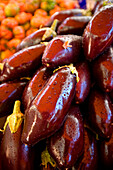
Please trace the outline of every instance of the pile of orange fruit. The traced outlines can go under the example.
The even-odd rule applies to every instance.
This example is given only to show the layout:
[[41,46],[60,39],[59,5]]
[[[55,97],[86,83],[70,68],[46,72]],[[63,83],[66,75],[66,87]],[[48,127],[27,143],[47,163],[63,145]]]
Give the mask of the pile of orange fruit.
[[0,59],[2,60],[9,57],[13,54],[15,53],[17,45],[27,36],[32,33],[38,29],[42,26],[46,25],[49,21],[51,15],[52,15],[57,11],[68,9],[78,8],[77,3],[76,1],[70,0],[0,0]]

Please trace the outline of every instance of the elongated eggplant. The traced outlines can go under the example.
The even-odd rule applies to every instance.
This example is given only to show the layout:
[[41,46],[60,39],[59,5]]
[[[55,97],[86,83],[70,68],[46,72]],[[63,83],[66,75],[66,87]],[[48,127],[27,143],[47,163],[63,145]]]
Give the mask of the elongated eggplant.
[[13,104],[15,100],[17,100],[21,99],[22,94],[26,84],[26,81],[22,80],[17,80],[19,81],[11,81],[4,83],[0,84],[0,117],[2,117],[6,115],[10,114],[13,108]]
[[84,129],[84,152],[80,159],[79,159],[77,163],[76,162],[73,168],[73,170],[94,170],[94,169],[96,170],[98,166],[98,157],[99,159],[98,153],[98,149],[96,140],[95,136],[89,129],[85,128]]
[[82,49],[82,38],[81,36],[73,35],[60,35],[56,37],[51,40],[46,47],[43,54],[42,59],[42,64],[48,67],[56,67],[58,66],[72,63],[77,62],[78,58],[79,59]]
[[47,143],[48,147],[48,150],[51,156],[54,160],[59,168],[61,169],[70,168],[75,164],[78,159],[83,153],[84,141],[83,137],[84,131],[83,121],[82,116],[80,111],[79,106],[71,106],[68,113],[67,117],[63,125],[58,132],[57,132],[49,138]]
[[101,167],[106,170],[108,169],[111,170],[113,169],[113,132],[111,137],[108,141],[102,140],[104,141],[100,141],[99,151],[100,155]]
[[21,42],[17,47],[17,51],[21,50],[30,46],[36,45],[40,43],[42,40],[42,38],[47,29],[48,28],[42,28],[44,29],[40,29],[31,34],[21,41]]
[[[31,34],[22,40],[21,42],[17,47],[17,51],[18,51],[24,48],[38,44],[41,42],[46,41],[46,42],[53,38],[55,36],[55,32],[57,24],[57,22],[55,19],[54,21],[50,28],[48,27],[41,28],[35,32]],[[50,34],[46,37],[44,38],[45,31],[46,32],[48,31]]]
[[81,103],[85,100],[89,93],[91,84],[91,79],[89,67],[87,62],[85,61],[81,61],[83,62],[78,62],[76,65],[77,73],[78,71],[79,83],[78,81],[76,85],[75,96],[75,101],[77,104]]
[[45,85],[50,77],[52,75],[53,71],[45,67],[41,67],[41,68],[37,70],[37,71],[28,84],[25,88],[24,93],[23,91],[22,99],[24,107],[25,111],[26,110],[28,106],[29,106],[31,102],[34,98],[40,91]]
[[83,36],[82,35],[86,26],[91,19],[93,17],[89,16],[74,16],[66,18],[63,22],[62,22],[58,28],[57,33],[61,35],[62,34],[72,34],[79,35]]
[[15,104],[14,108],[13,113],[9,116],[8,117],[4,127],[4,133],[1,144],[0,151],[0,156],[1,170],[33,170],[34,162],[34,148],[31,148],[21,142],[21,141],[22,123],[24,115],[21,113],[20,108],[20,101],[16,101]]
[[84,32],[83,37],[83,41],[84,53],[87,59],[91,61],[92,60],[94,59],[102,53],[108,47],[113,43],[113,10],[113,5],[107,5],[99,10],[92,18],[88,24]]
[[[29,145],[33,145],[43,139],[48,137],[56,132],[62,125],[64,121],[67,114],[67,112],[70,106],[75,93],[76,81],[76,72],[75,67],[65,66],[67,67],[60,68],[52,75],[47,83],[44,87],[31,103],[25,113],[25,119],[24,126],[22,134],[22,142]],[[72,75],[71,70],[73,70],[73,74]]]
[[80,9],[70,9],[68,10],[62,10],[58,12],[56,12],[51,16],[50,21],[47,25],[48,26],[50,26],[52,22],[56,19],[59,21],[59,24],[68,17],[73,16],[83,16],[84,12],[84,10]]
[[109,92],[113,90],[113,46],[111,47],[105,52],[104,53],[103,55],[99,56],[99,58],[96,58],[98,59],[94,61],[92,65],[93,75],[95,79],[95,80],[100,88],[104,91],[107,92]]
[[45,48],[45,46],[44,44],[40,44],[38,45],[29,47],[19,51],[20,52],[17,52],[11,56],[11,57],[6,60],[3,66],[3,70],[1,71],[0,78],[0,82],[2,82],[16,79],[22,77],[30,76],[32,72],[33,71],[40,66],[41,62],[41,57]]
[[113,113],[113,108],[112,103],[108,94],[94,88],[93,88],[89,97],[88,110],[88,119],[90,123],[91,128],[100,136],[104,138],[109,138],[111,136],[112,132]]

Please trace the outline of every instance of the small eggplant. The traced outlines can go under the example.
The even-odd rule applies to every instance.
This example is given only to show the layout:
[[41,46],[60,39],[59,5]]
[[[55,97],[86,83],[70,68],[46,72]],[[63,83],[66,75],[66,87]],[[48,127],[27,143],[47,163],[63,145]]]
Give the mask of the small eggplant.
[[70,106],[73,99],[75,93],[76,81],[76,68],[71,65],[67,66],[65,66],[56,70],[56,72],[51,76],[49,80],[44,87],[38,94],[31,103],[29,107],[27,109],[25,113],[25,119],[24,126],[22,134],[22,142],[29,145],[33,145],[41,140],[50,136],[56,132],[62,125],[64,121],[67,114],[67,112]]
[[74,16],[66,18],[63,22],[62,22],[58,28],[57,33],[61,35],[62,34],[72,34],[79,35],[83,36],[82,35],[86,26],[91,19],[93,17],[89,16]]
[[[22,49],[27,48],[27,47],[35,45],[40,44],[40,42],[46,41],[46,42],[53,38],[55,35],[55,30],[57,25],[57,21],[55,19],[51,27],[52,28],[47,27],[41,28],[28,36],[21,41],[21,42],[17,47],[17,51],[21,50]],[[50,34],[46,37],[44,39],[44,34],[48,31]]]
[[92,65],[93,75],[95,79],[95,80],[100,88],[104,91],[107,92],[109,92],[113,90],[113,46],[111,47],[106,51],[105,50],[104,54],[98,57],[97,60],[94,61]]
[[111,137],[108,141],[102,140],[104,141],[100,141],[100,145],[99,149],[100,155],[101,165],[103,165],[103,169],[104,169],[108,170],[106,169],[112,170],[113,168],[113,132]]
[[75,164],[79,157],[83,154],[84,140],[83,133],[84,135],[84,129],[82,116],[80,111],[79,106],[71,106],[68,112],[68,114],[65,121],[63,125],[58,132],[57,132],[52,136],[49,138],[47,142],[48,150],[49,153],[56,163],[58,167],[58,168],[63,169],[70,168]]
[[17,100],[21,99],[22,94],[26,84],[26,81],[22,80],[17,80],[19,81],[11,81],[4,83],[0,84],[0,117],[2,117],[6,115],[9,115],[11,112],[13,108],[13,104],[15,100]]
[[33,170],[34,162],[34,148],[29,147],[21,142],[22,123],[24,117],[25,116],[21,113],[20,108],[20,101],[16,101],[14,107],[13,113],[9,116],[8,117],[4,127],[3,133],[4,132],[1,144],[0,151],[0,156],[1,170]]
[[86,57],[89,61],[91,61],[101,54],[101,53],[105,51],[107,47],[109,47],[113,42],[113,5],[108,5],[104,7],[103,7],[95,14],[94,15],[86,27],[85,31],[84,29],[83,40],[84,53]]
[[73,169],[74,170],[96,170],[98,166],[98,150],[97,143],[95,137],[95,136],[89,129],[85,128],[84,129],[84,152],[80,159],[78,161],[75,165]]
[[82,49],[82,38],[81,36],[73,35],[60,35],[56,37],[51,40],[46,47],[43,54],[42,59],[42,64],[48,67],[52,67],[51,68],[63,65],[72,63],[77,62],[80,56]]
[[40,91],[45,85],[52,74],[54,72],[48,68],[44,67],[41,67],[41,68],[37,70],[37,71],[28,84],[25,88],[22,96],[22,100],[24,107],[25,111],[26,110],[28,106],[29,106],[31,102]]
[[76,68],[78,73],[79,80],[76,85],[75,96],[75,100],[76,104],[80,104],[81,103],[85,100],[89,93],[91,84],[91,79],[89,67],[87,61],[81,61],[83,62],[79,62],[76,64]]
[[113,108],[112,103],[108,94],[94,88],[93,88],[89,97],[88,110],[88,118],[91,128],[101,137],[105,138],[109,138],[111,136],[112,132],[113,113]]
[[21,41],[21,42],[17,47],[17,51],[21,50],[30,46],[36,45],[41,43],[40,42],[42,41],[42,38],[47,29],[48,28],[42,28],[44,29],[40,29],[31,34]]
[[44,44],[40,44],[38,45],[29,47],[19,51],[20,52],[17,52],[11,56],[11,57],[6,60],[3,66],[3,70],[1,70],[0,75],[0,82],[2,82],[16,79],[22,77],[30,76],[32,74],[32,70],[33,71],[39,67],[41,63],[41,57],[45,48],[45,46]]
[[59,24],[63,21],[68,17],[73,16],[83,16],[84,14],[84,10],[80,9],[71,9],[67,10],[62,10],[58,12],[56,12],[51,16],[50,21],[47,25],[48,26],[50,26],[52,22],[56,19],[59,21]]

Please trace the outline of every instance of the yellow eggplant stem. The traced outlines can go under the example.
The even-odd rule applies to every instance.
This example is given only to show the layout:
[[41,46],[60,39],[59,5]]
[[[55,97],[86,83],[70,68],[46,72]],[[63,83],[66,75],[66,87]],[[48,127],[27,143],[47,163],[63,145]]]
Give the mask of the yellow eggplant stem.
[[0,63],[0,70],[3,71],[4,63]]
[[52,24],[51,27],[52,30],[55,31],[58,23],[58,21],[59,20],[55,19]]
[[21,114],[20,108],[20,104],[21,104],[19,100],[15,101],[13,112],[12,114],[7,117],[5,124],[2,131],[1,129],[0,131],[5,132],[7,126],[9,123],[9,126],[11,133],[15,133],[18,129],[22,122],[24,118],[24,114],[22,112]]
[[48,42],[41,42],[42,45],[43,43],[46,47],[48,44]]
[[62,68],[69,67],[67,68],[71,68],[70,69],[72,73],[72,74],[76,74],[76,78],[77,84],[79,82],[79,78],[78,73],[76,69],[77,68],[72,65],[74,64],[69,64],[71,65],[66,65],[59,67],[53,71],[53,73]]
[[51,36],[52,34],[54,38],[56,36],[56,32],[55,31],[57,26],[58,20],[56,18],[53,22],[53,23],[50,28],[51,29],[47,29],[42,38],[43,41],[47,38]]
[[47,149],[47,146],[46,148],[41,154],[41,161],[42,161],[41,165],[45,166],[46,169],[47,167],[47,165],[48,163],[52,165],[52,167],[56,167],[56,163],[50,155]]

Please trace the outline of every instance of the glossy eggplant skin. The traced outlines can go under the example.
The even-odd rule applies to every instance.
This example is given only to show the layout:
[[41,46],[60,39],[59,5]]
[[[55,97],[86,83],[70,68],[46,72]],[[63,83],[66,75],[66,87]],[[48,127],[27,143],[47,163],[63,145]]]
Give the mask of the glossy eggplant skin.
[[[51,40],[46,47],[43,54],[42,59],[42,64],[46,66],[51,68],[63,65],[72,63],[77,62],[78,58],[79,59],[82,49],[82,38],[81,36],[73,35],[60,35],[56,37]],[[67,41],[68,44],[65,49],[64,45]]]
[[64,121],[67,114],[67,112],[70,106],[75,93],[76,81],[76,76],[73,74],[71,74],[70,68],[66,67],[62,68],[57,71],[52,75],[47,83],[44,87],[31,103],[25,113],[25,119],[23,131],[22,136],[22,142],[29,145],[33,145],[41,140],[50,136],[56,132],[62,125]]
[[112,27],[113,23],[113,5],[109,5],[102,8],[94,15],[86,27],[85,31],[84,29],[83,39],[83,43],[84,53],[86,57],[89,61],[91,61],[97,57],[100,54],[105,51],[106,48],[110,46],[113,42],[113,31]]
[[111,138],[107,141],[104,140],[100,142],[100,150],[99,150],[101,154],[100,155],[101,164],[104,168],[104,169],[108,170],[106,169],[112,170],[113,168],[113,132]]
[[[42,40],[42,38],[47,29],[50,29],[48,28],[43,28],[41,29],[40,29],[31,34],[22,40],[20,44],[18,45],[16,50],[18,51],[31,46],[39,44]],[[46,39],[44,40],[47,41],[49,40],[52,39],[52,36],[51,36]]]
[[75,96],[75,100],[76,104],[80,104],[80,103],[84,102],[84,101],[88,95],[90,90],[91,84],[91,78],[89,66],[87,62],[88,61],[81,61],[83,62],[79,62],[75,65],[78,73],[79,80],[76,85]]
[[52,22],[56,19],[59,21],[59,24],[63,21],[68,17],[73,16],[83,16],[83,10],[81,9],[72,9],[70,10],[62,10],[58,12],[56,12],[51,16],[50,21],[47,25],[48,26],[50,26]]
[[85,128],[84,129],[84,152],[83,154],[76,164],[75,163],[74,170],[96,170],[98,166],[98,149],[97,142],[95,138],[95,136],[89,129]]
[[108,94],[101,91],[93,88],[89,97],[88,110],[88,118],[91,128],[100,136],[104,138],[109,138],[111,136],[112,132],[113,113],[113,108],[112,103]]
[[98,85],[103,91],[108,92],[112,91],[113,89],[113,47],[110,47],[108,50],[103,53],[104,54],[98,57],[100,58],[96,58],[98,59],[94,61],[92,65],[93,75]]
[[89,16],[73,16],[71,17],[66,18],[63,22],[62,22],[58,28],[57,33],[58,34],[72,34],[79,35],[83,36],[82,35],[86,26],[91,19],[93,17]]
[[15,133],[11,133],[9,126],[8,124],[7,126],[4,135],[2,139],[0,150],[0,155],[1,159],[0,160],[2,169],[0,170],[33,170],[34,162],[34,148],[29,147],[21,142],[21,136],[22,128],[22,124],[21,124],[18,129]]
[[45,46],[44,44],[40,44],[38,45],[29,47],[19,51],[14,54],[9,58],[5,61],[3,69],[1,72],[0,77],[0,82],[2,82],[16,79],[22,77],[30,76],[32,72],[33,71],[40,66],[41,62],[41,57],[45,48]]
[[0,84],[0,117],[1,117],[11,114],[15,100],[17,100],[21,99],[21,97],[25,87],[27,81],[21,80],[17,80],[19,81],[11,81],[4,83]]
[[68,114],[65,121],[63,125],[58,132],[57,132],[48,139],[47,144],[49,153],[56,163],[59,168],[62,169],[69,168],[73,166],[78,159],[83,153],[84,142],[84,138],[83,136],[84,132],[83,121],[79,106],[74,105],[76,106],[71,106],[68,112]]
[[24,110],[26,110],[28,106],[29,106],[31,102],[40,91],[45,85],[52,74],[53,72],[53,70],[47,68],[42,66],[41,68],[37,70],[37,71],[28,84],[25,88],[22,96],[22,100],[24,108]]

